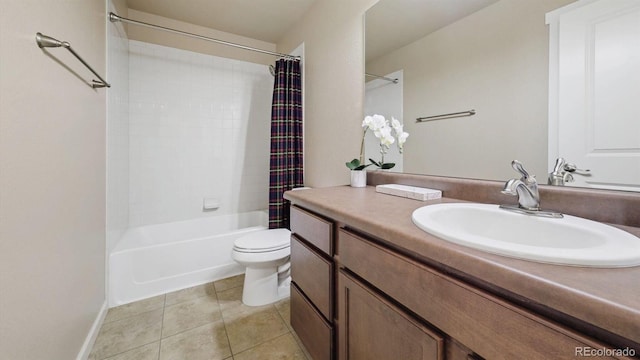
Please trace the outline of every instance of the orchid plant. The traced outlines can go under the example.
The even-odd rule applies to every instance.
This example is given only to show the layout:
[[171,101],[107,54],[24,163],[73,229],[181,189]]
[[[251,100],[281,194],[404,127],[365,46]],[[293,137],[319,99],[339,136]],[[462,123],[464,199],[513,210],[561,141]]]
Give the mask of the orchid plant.
[[375,136],[379,140],[381,159],[379,162],[369,158],[372,164],[382,169],[390,169],[394,167],[396,163],[385,163],[383,158],[393,143],[397,143],[398,151],[402,154],[404,144],[409,135],[408,133],[403,130],[403,126],[400,121],[392,117],[391,122],[390,122],[381,115],[376,114],[372,116],[366,116],[362,122],[363,132],[363,137],[361,147],[360,162],[362,162],[364,155],[364,139],[367,131],[372,130]]

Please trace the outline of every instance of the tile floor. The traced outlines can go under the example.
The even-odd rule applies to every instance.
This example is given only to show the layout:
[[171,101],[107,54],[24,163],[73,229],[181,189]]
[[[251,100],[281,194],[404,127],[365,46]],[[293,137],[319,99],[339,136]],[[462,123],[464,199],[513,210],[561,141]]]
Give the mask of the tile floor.
[[88,360],[196,360],[231,359],[235,360],[258,359],[311,359],[299,342],[289,323],[289,298],[273,304],[259,307],[249,307],[241,303],[243,276],[242,275],[170,293],[109,309]]

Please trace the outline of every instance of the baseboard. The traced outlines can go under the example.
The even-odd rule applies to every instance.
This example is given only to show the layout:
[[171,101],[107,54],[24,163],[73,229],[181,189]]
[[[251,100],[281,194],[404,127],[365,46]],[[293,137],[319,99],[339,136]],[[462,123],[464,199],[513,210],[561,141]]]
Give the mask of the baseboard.
[[87,360],[89,356],[97,337],[101,327],[107,314],[108,308],[106,298],[89,332],[77,357],[77,360]]

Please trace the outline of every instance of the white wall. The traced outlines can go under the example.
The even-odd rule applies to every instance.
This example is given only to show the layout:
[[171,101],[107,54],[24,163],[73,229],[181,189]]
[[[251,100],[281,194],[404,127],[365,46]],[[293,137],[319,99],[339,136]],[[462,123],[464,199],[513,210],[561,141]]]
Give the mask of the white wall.
[[277,44],[278,52],[287,53],[304,42],[305,80],[304,86],[305,108],[305,130],[304,141],[305,185],[319,187],[345,184],[349,183],[349,172],[344,163],[359,156],[362,130],[364,91],[364,46],[363,13],[378,0],[319,0],[314,3],[303,17]]
[[[129,226],[134,226],[175,221],[199,217],[263,209],[268,206],[268,179],[271,100],[273,81],[267,66],[130,40],[130,115],[130,209]],[[217,198],[221,205],[219,210],[206,212],[202,209],[204,197]]]
[[[106,250],[109,254],[128,227],[129,223],[129,43],[122,23],[107,23],[107,73],[109,81],[113,83],[107,94],[107,189]],[[110,11],[116,12],[115,7],[110,0]]]
[[[398,80],[397,84],[383,79],[376,79],[369,81],[365,84],[365,95],[364,110],[365,116],[377,114],[383,115],[390,123],[392,117],[397,119],[404,124],[403,111],[403,71],[399,70],[392,73],[379,75]],[[365,155],[364,159],[367,164],[370,158],[381,162],[380,143],[371,130],[366,132],[365,143]],[[393,163],[397,164],[390,170],[394,172],[403,172],[403,156],[398,149],[396,136],[396,141],[387,152],[384,159],[384,163]],[[366,169],[375,169],[377,168],[373,165]],[[408,141],[413,140],[409,136]]]
[[74,359],[82,352],[83,344],[105,302],[105,260],[106,97],[107,89],[93,89],[86,83],[94,76],[64,48],[39,49],[34,39],[37,31],[71,43],[72,47],[103,77],[105,73],[106,47],[105,0],[74,0],[60,1],[40,0],[8,1],[2,0],[0,6],[0,358],[25,360],[56,359]]

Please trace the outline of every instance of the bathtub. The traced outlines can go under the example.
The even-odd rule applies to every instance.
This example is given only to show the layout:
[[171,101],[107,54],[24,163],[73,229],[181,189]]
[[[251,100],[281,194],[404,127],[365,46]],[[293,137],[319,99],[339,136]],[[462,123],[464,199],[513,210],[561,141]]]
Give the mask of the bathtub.
[[245,268],[232,261],[231,254],[234,242],[237,238],[250,233],[266,229],[268,218],[266,211],[250,212],[217,216],[131,228],[127,230],[110,255],[109,260],[109,308],[150,297],[221,279],[243,273]]

